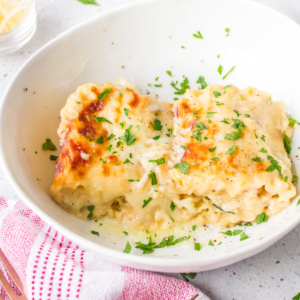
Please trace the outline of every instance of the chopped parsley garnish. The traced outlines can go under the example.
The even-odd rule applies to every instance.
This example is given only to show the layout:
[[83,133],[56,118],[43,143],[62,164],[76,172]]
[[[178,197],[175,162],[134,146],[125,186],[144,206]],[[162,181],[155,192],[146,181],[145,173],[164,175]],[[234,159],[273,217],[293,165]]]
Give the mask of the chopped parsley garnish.
[[203,37],[201,33],[199,32],[201,31],[197,31],[198,32],[193,34],[193,36],[196,38],[203,39]]
[[190,163],[185,162],[181,162],[179,163],[174,165],[173,168],[177,168],[176,169],[178,168],[181,173],[184,174],[188,174],[190,165],[188,164]]
[[90,121],[90,119],[88,115],[85,116],[88,121]]
[[263,140],[265,143],[265,135],[262,135],[261,140]]
[[205,89],[207,86],[207,84],[204,77],[203,76],[199,76],[198,80],[195,82],[200,84],[200,89]]
[[263,148],[262,148],[258,151],[262,153],[267,153],[267,150]]
[[129,163],[133,165],[133,163],[128,159],[124,159],[126,160],[122,163],[125,164]]
[[183,241],[184,241],[185,238],[183,237],[177,238],[175,241],[173,235],[170,236],[162,239],[162,241],[158,244],[157,244],[153,242],[151,236],[149,239],[148,244],[144,244],[140,242],[137,242],[136,244],[136,248],[142,250],[143,252],[143,254],[147,254],[151,253],[156,249],[171,246],[179,243]]
[[292,181],[293,184],[297,183],[298,179],[298,178],[297,174],[294,174],[292,180]]
[[210,159],[213,161],[218,161],[219,159],[219,157],[215,157]]
[[249,238],[249,236],[244,232],[243,232],[240,237],[240,241],[242,241]]
[[183,145],[182,145],[179,147],[185,150],[187,149],[187,147]]
[[286,151],[289,155],[291,151],[290,139],[285,133],[284,140],[284,146],[286,150]]
[[132,182],[139,182],[141,180],[130,179],[127,181]]
[[116,145],[117,149],[118,148],[122,145],[123,145],[123,142],[119,141],[118,141]]
[[240,115],[237,110],[233,110],[236,114],[238,118]]
[[174,220],[170,215],[170,218],[174,224]]
[[111,122],[105,118],[103,117],[98,117],[94,115],[93,117],[96,121],[96,122],[100,123],[101,122],[106,122],[110,124],[112,124],[112,122]]
[[58,156],[50,155],[50,160],[55,161],[57,160]]
[[213,244],[212,240],[209,240],[209,241],[208,245],[213,246],[214,246],[214,242]]
[[256,223],[259,224],[264,223],[262,222],[267,222],[267,220],[268,220],[266,215],[265,212],[262,213],[256,216]]
[[182,276],[185,281],[189,282],[189,279],[194,279],[196,277],[197,273],[180,273],[181,277]]
[[125,108],[124,107],[124,112],[126,117],[128,117],[128,113],[129,109]]
[[122,129],[123,129],[123,128],[125,124],[124,120],[123,122],[122,122],[119,124]]
[[155,87],[162,87],[162,84],[154,84]]
[[132,145],[136,140],[136,136],[132,135],[130,131],[132,127],[132,125],[130,125],[125,131],[124,136],[119,137],[119,140],[123,140],[128,146]]
[[300,293],[297,294],[297,295],[292,298],[292,300],[300,300]]
[[116,135],[112,134],[110,134],[110,136],[106,139],[109,140],[113,139]]
[[122,232],[126,235],[128,235],[128,232],[124,231]]
[[240,232],[241,234],[243,230],[234,230],[233,232],[233,236],[236,236],[240,234]]
[[111,88],[109,89],[108,89],[103,92],[97,96],[97,100],[103,100],[106,96],[107,98],[107,96],[112,90],[112,88]]
[[150,197],[146,200],[143,200],[143,204],[142,208],[146,207],[152,200],[152,197]]
[[196,227],[196,225],[193,225],[192,228],[193,231],[195,231]]
[[229,230],[225,232],[220,232],[228,236],[232,236],[232,232],[233,231]]
[[153,124],[151,121],[150,124],[152,125],[153,129],[157,131],[161,131],[163,127],[161,124],[161,121],[157,119],[154,119]]
[[258,138],[258,137],[256,133],[254,132],[256,131],[253,131],[256,138],[257,140]]
[[294,127],[295,124],[298,123],[296,124],[300,125],[300,123],[291,117],[287,115],[287,117],[289,120],[289,125],[293,127]]
[[56,147],[51,140],[52,139],[47,138],[45,143],[42,144],[42,148],[43,150],[56,151],[57,149]]
[[253,160],[252,161],[261,163],[264,161],[260,158],[262,157],[256,157],[251,159]]
[[159,136],[156,136],[152,139],[157,140],[160,138],[160,134]]
[[193,136],[193,138],[200,142],[202,141],[201,131],[199,131],[196,133],[197,134]]
[[223,80],[226,79],[227,76],[232,72],[233,72],[236,66],[233,66],[222,78]]
[[168,131],[169,133],[165,135],[169,137],[172,135],[173,135],[173,129],[171,128],[169,128]]
[[120,97],[124,96],[123,95],[122,92],[119,92]]
[[87,135],[86,138],[90,141],[94,141],[92,138]]
[[90,205],[92,206],[87,206],[87,210],[90,212],[87,217],[89,219],[93,217],[93,211],[95,207],[94,205]]
[[177,91],[173,93],[175,94],[178,95],[183,95],[186,91],[186,90],[190,88],[189,83],[189,82],[188,78],[184,76],[183,82],[179,84],[181,88],[179,88],[177,87],[178,81],[175,82],[175,84],[172,80],[171,85],[175,90]]
[[245,124],[241,121],[238,119],[233,119],[234,123],[231,127],[235,129],[240,129],[242,130],[245,126]]
[[129,242],[127,242],[125,249],[122,251],[125,253],[130,253],[131,251],[131,246]]
[[297,206],[300,205],[300,198],[297,203]]
[[251,116],[248,114],[244,114],[244,116],[245,118],[249,118]]
[[227,121],[229,120],[225,118],[220,122],[222,122],[226,124],[231,124]]
[[158,165],[164,164],[165,162],[165,158],[160,158],[156,160],[149,160],[149,162],[152,162],[157,164]]
[[196,251],[200,251],[201,249],[200,243],[196,243],[195,241],[194,246],[194,250]]
[[243,96],[239,93],[239,95],[242,101],[243,100],[244,100]]
[[209,152],[213,153],[216,149],[217,147],[216,146],[207,150],[209,150]]
[[241,137],[242,133],[242,130],[239,129],[239,130],[231,132],[231,133],[225,135],[225,140],[233,140],[233,141],[237,140]]
[[174,203],[172,202],[171,201],[170,207],[171,211],[174,211],[176,207]]
[[101,158],[100,161],[104,164],[106,164],[106,161],[105,160]]
[[283,177],[283,175],[281,173],[281,166],[278,165],[278,163],[272,156],[268,155],[267,157],[268,159],[271,163],[271,165],[264,170],[267,172],[272,172],[276,169],[279,173],[279,175],[282,179]]
[[202,121],[194,125],[194,126],[199,128],[194,130],[197,131],[201,130],[200,131],[208,129],[207,128],[203,122]]
[[217,70],[220,75],[222,75],[223,69],[222,65],[219,65],[218,69]]
[[230,148],[230,149],[226,151],[226,154],[231,155],[234,153],[237,147],[237,145],[234,145],[234,146]]
[[157,77],[156,76],[155,81],[158,81],[159,77]]
[[156,174],[151,170],[148,175],[148,177],[151,181],[152,186],[153,185],[157,185],[157,183]]
[[224,88],[223,94],[225,94],[228,88],[232,86],[230,85],[226,85]]
[[230,30],[230,28],[225,28],[225,32],[227,33],[226,36],[229,36]]
[[171,78],[172,76],[172,72],[168,70],[168,71],[165,72],[168,74]]
[[217,98],[221,96],[221,93],[217,91],[213,91],[213,95]]
[[112,147],[112,145],[109,145],[107,148],[108,151],[111,151]]
[[225,105],[224,104],[224,103],[216,101],[217,106]]
[[92,234],[95,235],[99,236],[99,232],[95,231],[91,231]]
[[218,113],[216,112],[211,111],[207,112],[206,118],[210,118],[211,116],[212,115]]

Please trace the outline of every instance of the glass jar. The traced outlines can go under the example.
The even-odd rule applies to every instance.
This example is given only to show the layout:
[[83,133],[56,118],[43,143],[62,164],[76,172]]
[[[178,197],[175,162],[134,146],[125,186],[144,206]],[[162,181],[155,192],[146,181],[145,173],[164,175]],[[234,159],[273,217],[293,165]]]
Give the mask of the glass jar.
[[[31,39],[35,32],[36,28],[36,12],[34,0],[0,0],[0,55],[3,55],[11,53],[19,49],[27,43]],[[8,26],[10,20],[12,25]]]

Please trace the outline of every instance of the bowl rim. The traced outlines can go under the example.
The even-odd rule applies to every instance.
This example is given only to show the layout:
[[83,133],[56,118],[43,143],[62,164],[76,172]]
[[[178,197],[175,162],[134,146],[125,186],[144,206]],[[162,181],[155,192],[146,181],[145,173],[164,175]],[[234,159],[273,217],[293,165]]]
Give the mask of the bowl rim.
[[[85,248],[93,250],[104,255],[106,258],[111,259],[118,257],[118,260],[125,262],[129,265],[132,263],[139,264],[141,268],[149,270],[153,267],[193,267],[197,268],[208,266],[207,270],[221,267],[251,256],[265,249],[277,241],[297,226],[300,222],[300,214],[280,229],[248,246],[225,252],[217,257],[205,258],[200,256],[196,258],[172,258],[155,257],[149,256],[123,253],[118,250],[112,249],[90,240],[83,237],[60,224],[35,204],[30,199],[14,179],[14,175],[7,163],[3,135],[4,127],[2,123],[4,113],[4,109],[10,92],[16,80],[26,67],[48,48],[58,43],[81,28],[89,25],[89,24],[106,17],[134,7],[170,1],[171,0],[146,0],[142,1],[138,0],[102,12],[90,18],[79,23],[63,32],[48,42],[40,48],[26,60],[12,78],[1,98],[0,107],[0,165],[3,166],[3,171],[10,184],[24,203],[47,223],[67,237]],[[282,19],[283,18],[295,25],[300,29],[300,25],[298,23],[282,13],[264,5],[250,0],[229,0],[253,6],[258,9],[262,9],[269,13],[276,14]]]

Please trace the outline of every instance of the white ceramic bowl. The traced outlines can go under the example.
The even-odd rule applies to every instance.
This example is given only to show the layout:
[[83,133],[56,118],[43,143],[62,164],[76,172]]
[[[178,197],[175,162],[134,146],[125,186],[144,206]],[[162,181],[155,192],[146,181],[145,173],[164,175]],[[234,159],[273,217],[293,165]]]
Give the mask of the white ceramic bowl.
[[[300,222],[300,209],[295,200],[290,207],[266,223],[256,226],[244,228],[250,238],[241,242],[238,237],[226,238],[220,246],[206,246],[200,251],[194,251],[192,245],[186,242],[145,255],[133,248],[130,254],[122,253],[127,239],[101,235],[97,237],[90,234],[90,222],[79,220],[66,213],[51,200],[49,190],[54,174],[54,163],[49,160],[49,153],[40,151],[45,138],[50,138],[58,145],[56,130],[59,123],[58,115],[67,97],[78,85],[89,82],[102,83],[106,81],[114,82],[117,75],[132,81],[145,94],[147,89],[160,95],[160,99],[172,99],[174,95],[166,70],[172,70],[175,79],[181,81],[183,75],[187,75],[193,88],[199,75],[203,75],[210,84],[233,84],[241,88],[249,85],[271,92],[274,100],[285,101],[288,111],[300,121],[299,99],[300,41],[300,27],[283,15],[252,2],[237,0],[156,0],[136,3],[98,16],[73,28],[52,41],[31,57],[16,75],[4,95],[1,105],[1,163],[11,183],[25,203],[47,222],[75,242],[99,252],[105,257],[118,263],[143,269],[168,272],[193,272],[221,267],[251,256],[268,247],[294,228]],[[299,159],[295,158],[300,142],[300,133],[296,130],[293,140],[292,156],[295,169],[300,170]],[[226,71],[235,65],[235,70],[224,81],[216,71],[221,63]],[[153,83],[158,75],[162,88],[148,88],[147,83]],[[199,29],[204,39],[192,37]],[[230,34],[226,36],[225,28],[230,28]]]

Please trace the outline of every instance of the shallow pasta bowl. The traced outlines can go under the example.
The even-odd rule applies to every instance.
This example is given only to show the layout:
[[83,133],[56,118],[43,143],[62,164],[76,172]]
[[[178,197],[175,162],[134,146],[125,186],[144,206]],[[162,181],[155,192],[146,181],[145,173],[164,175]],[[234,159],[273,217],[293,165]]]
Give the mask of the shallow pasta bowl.
[[[191,88],[201,74],[209,84],[235,85],[241,88],[251,86],[270,92],[274,100],[285,101],[288,113],[300,121],[298,78],[300,45],[300,29],[298,25],[283,15],[252,2],[237,0],[157,0],[136,3],[104,13],[73,28],[50,42],[29,59],[16,75],[4,95],[1,104],[1,126],[0,137],[1,163],[9,180],[23,201],[47,222],[75,242],[101,253],[106,258],[125,265],[148,270],[168,272],[194,272],[218,268],[238,261],[264,250],[290,231],[300,223],[300,209],[295,198],[291,206],[266,222],[257,226],[242,228],[250,238],[242,241],[238,238],[228,238],[217,246],[204,246],[201,251],[195,251],[191,243],[182,243],[144,255],[140,250],[133,248],[130,254],[122,253],[128,238],[106,235],[92,236],[90,222],[77,219],[64,211],[52,201],[49,191],[54,175],[54,162],[49,160],[49,153],[41,150],[42,144],[48,137],[58,145],[57,129],[59,122],[58,115],[68,96],[77,86],[88,82],[103,83],[107,81],[115,82],[117,75],[133,82],[144,93],[150,92],[151,96],[173,101],[174,96],[170,81],[182,81],[182,75],[189,77]],[[299,160],[295,157],[300,143],[300,134],[296,129],[292,142],[293,148],[291,153],[294,171],[300,170]],[[225,72],[236,67],[224,80],[217,71],[220,64]],[[172,80],[165,70],[172,70]],[[163,87],[154,87],[157,81]]]

